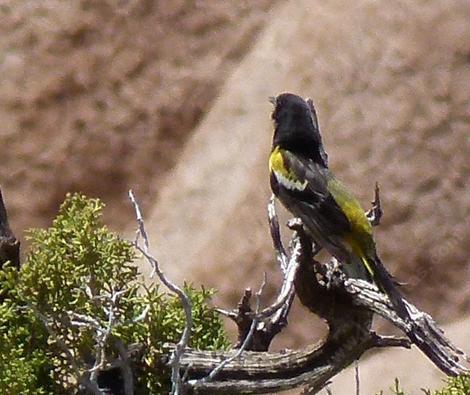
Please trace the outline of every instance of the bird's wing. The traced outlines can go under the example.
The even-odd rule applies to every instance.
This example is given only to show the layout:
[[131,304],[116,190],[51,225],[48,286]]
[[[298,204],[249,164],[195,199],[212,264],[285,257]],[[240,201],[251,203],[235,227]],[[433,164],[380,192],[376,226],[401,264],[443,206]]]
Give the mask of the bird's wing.
[[279,196],[293,213],[301,218],[309,229],[310,227],[314,234],[318,231],[325,232],[332,236],[341,236],[351,230],[351,225],[348,219],[329,190],[328,185],[328,170],[309,159],[294,154],[286,150],[281,151],[285,172],[278,172],[274,169],[274,173],[280,186]]

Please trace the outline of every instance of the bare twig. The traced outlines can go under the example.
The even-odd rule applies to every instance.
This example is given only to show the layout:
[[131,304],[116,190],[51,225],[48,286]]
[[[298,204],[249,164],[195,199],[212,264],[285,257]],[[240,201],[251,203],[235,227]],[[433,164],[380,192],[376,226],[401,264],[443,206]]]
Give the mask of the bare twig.
[[260,311],[256,316],[259,319],[266,318],[271,316],[282,307],[285,305],[287,300],[293,297],[294,287],[294,281],[297,270],[299,266],[299,258],[301,254],[301,246],[300,241],[296,238],[291,256],[289,260],[285,274],[285,279],[282,285],[281,290],[275,302],[266,308]]
[[268,326],[272,329],[276,328],[276,335],[283,327],[287,325],[287,317],[291,307],[295,293],[294,284],[295,277],[299,266],[303,244],[302,239],[299,235],[296,230],[302,228],[302,223],[299,219],[295,219],[294,222],[290,221],[288,226],[295,231],[292,237],[290,245],[290,259],[287,255],[283,245],[277,216],[275,206],[275,196],[272,194],[268,204],[269,222],[269,226],[273,245],[276,250],[281,269],[284,276],[284,280],[279,294],[275,302],[261,312],[258,316],[266,317],[270,317]]
[[[136,234],[135,245],[138,245],[139,237],[142,236],[144,244],[144,248],[145,252],[149,253],[149,241],[140,207],[135,198],[133,191],[129,190],[128,194],[131,201],[133,205],[136,215],[136,219],[138,224],[138,228]],[[158,263],[155,265],[151,261],[152,271],[149,278],[152,278],[155,274],[156,266],[158,266]]]
[[470,372],[460,362],[468,359],[464,352],[452,344],[445,336],[443,332],[437,325],[431,316],[418,310],[415,306],[405,300],[406,307],[410,313],[410,321],[405,321],[398,316],[394,310],[389,298],[384,294],[380,292],[374,284],[362,280],[354,279],[347,279],[344,283],[344,287],[347,292],[353,296],[354,305],[367,307],[388,320],[403,331],[416,346],[421,349],[435,365],[445,373],[452,376]]
[[314,126],[318,131],[319,129],[319,125],[318,118],[314,104],[312,99],[311,98],[307,98],[305,99],[312,113],[312,117],[314,125]]
[[360,395],[360,384],[359,367],[359,363],[357,359],[354,364],[355,376],[355,383],[356,395]]
[[160,267],[158,262],[149,252],[149,242],[139,204],[138,204],[132,191],[133,190],[129,190],[129,197],[135,209],[139,232],[144,241],[144,245],[143,249],[136,241],[136,248],[141,252],[152,267],[153,270],[162,282],[171,292],[175,293],[180,300],[182,304],[185,315],[185,327],[182,335],[173,352],[170,362],[172,369],[172,386],[171,395],[182,395],[182,380],[180,372],[181,368],[180,361],[188,345],[190,339],[193,323],[191,302],[187,294],[179,287],[168,279]]
[[411,348],[411,343],[408,338],[391,336],[384,336],[378,335],[372,332],[371,335],[371,341],[374,347],[380,348],[391,347],[396,347]]
[[275,196],[276,195],[272,194],[269,201],[268,206],[268,218],[270,231],[274,249],[275,249],[278,262],[283,273],[286,273],[288,265],[288,261],[287,254],[283,245],[281,237],[279,223],[276,211],[275,204]]
[[16,238],[10,228],[7,213],[2,194],[1,189],[0,190],[0,269],[6,261],[10,261],[14,267],[19,268],[20,262],[20,242]]
[[374,195],[374,199],[372,202],[372,207],[366,214],[367,217],[372,226],[378,226],[380,223],[383,213],[382,208],[381,210],[380,190],[378,182],[376,182],[375,186]]
[[102,395],[104,392],[100,390],[96,382],[91,381],[87,376],[81,372],[78,364],[72,352],[67,345],[55,331],[50,324],[46,316],[41,313],[35,306],[29,304],[28,306],[33,312],[37,318],[41,321],[48,333],[50,337],[54,340],[57,345],[62,351],[66,357],[75,374],[75,378],[77,382],[84,386],[87,390],[96,395]]
[[[300,230],[303,230],[301,221],[299,220],[294,222],[290,221],[288,225],[294,232],[290,246],[290,256],[289,260],[286,255],[284,260],[288,260],[287,269],[284,273],[284,279],[279,296],[274,304],[270,306],[273,312],[265,326],[265,330],[269,335],[265,337],[271,342],[274,337],[286,326],[288,322],[287,318],[291,308],[295,294],[294,281],[304,253],[309,249],[311,245],[310,241],[306,243]],[[271,232],[274,245],[280,245],[285,253],[282,243],[280,232]],[[272,222],[278,228],[277,214],[270,218],[270,228],[272,228]],[[272,209],[275,215],[275,206],[272,204]]]
[[[254,328],[253,324],[254,318],[252,312],[251,304],[252,290],[248,287],[244,292],[244,293],[238,304],[237,312],[229,317],[237,324],[238,330],[238,340],[235,348],[240,348],[244,345],[245,341],[248,337],[254,341],[249,345],[245,345],[244,349],[253,350],[258,350],[257,341],[257,334],[255,337],[254,335],[256,328],[256,324]],[[253,328],[253,333],[249,335]]]
[[235,322],[238,315],[235,311],[231,310],[228,310],[220,308],[215,308],[215,311],[233,320]]
[[[263,351],[267,351],[272,340],[287,324],[287,317],[290,310],[295,293],[294,286],[294,280],[299,264],[301,245],[300,237],[294,236],[290,248],[290,259],[286,254],[282,241],[273,198],[272,197],[268,205],[269,223],[273,244],[277,252],[278,262],[284,277],[284,280],[277,298],[272,304],[261,311],[253,311],[250,306],[251,291],[247,288],[240,302],[236,311],[227,311],[219,308],[218,311],[233,320],[238,325],[238,347],[243,344],[248,332],[252,327],[252,321],[255,320],[259,322],[254,329],[252,340],[247,347],[247,350]],[[302,226],[301,222],[297,222],[292,226]]]
[[[99,376],[105,368],[107,364],[116,365],[115,361],[108,361],[106,354],[106,350],[112,331],[118,323],[118,309],[119,299],[130,289],[126,289],[118,291],[112,288],[110,295],[93,295],[90,289],[87,293],[91,300],[97,301],[104,312],[107,319],[106,325],[102,325],[98,320],[91,316],[77,313],[73,311],[67,313],[71,318],[70,323],[75,326],[79,327],[92,328],[95,334],[95,353],[94,364],[92,368],[87,371],[90,373],[90,381],[97,385]],[[128,354],[123,344],[119,339],[112,338],[117,347],[120,357],[118,364],[121,370],[124,383],[125,395],[134,395],[133,385],[132,370],[130,364],[130,360],[122,357]],[[109,307],[106,307],[105,303],[109,303]]]
[[[250,328],[243,342],[235,354],[231,357],[221,361],[208,375],[201,379],[193,382],[188,382],[193,388],[197,388],[200,385],[210,381],[214,380],[217,375],[230,363],[241,356],[242,354],[247,348],[252,339],[254,333],[258,322],[257,318],[254,318],[252,321]],[[260,306],[260,298],[264,289],[266,285],[266,274],[264,274],[262,283],[256,295],[256,300],[255,317],[256,317],[259,312]]]

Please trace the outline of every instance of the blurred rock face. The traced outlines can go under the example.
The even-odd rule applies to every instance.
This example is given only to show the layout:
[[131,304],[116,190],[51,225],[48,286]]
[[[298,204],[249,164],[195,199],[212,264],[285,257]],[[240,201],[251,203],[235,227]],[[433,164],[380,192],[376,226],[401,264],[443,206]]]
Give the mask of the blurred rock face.
[[[1,182],[15,230],[46,224],[68,190],[80,190],[92,196],[100,195],[109,205],[108,215],[114,225],[123,227],[134,219],[125,194],[131,186],[146,204],[153,248],[169,275],[181,281],[185,279],[219,288],[219,303],[232,307],[246,286],[258,287],[266,270],[271,284],[279,281],[266,220],[266,204],[270,195],[266,168],[272,133],[268,98],[286,90],[311,97],[316,104],[332,170],[355,192],[367,209],[375,181],[380,182],[385,216],[376,236],[383,261],[407,285],[404,289],[419,306],[445,320],[469,313],[470,196],[467,192],[470,181],[470,81],[469,64],[470,8],[466,0],[417,2],[357,1],[353,5],[345,1],[312,2],[308,0],[239,2],[213,2],[89,1],[64,2],[51,0],[40,4],[12,0],[1,5],[0,56]],[[317,325],[299,308],[282,343],[292,347],[311,340]]]
[[190,131],[213,100],[227,73],[246,51],[265,20],[272,1],[239,1],[226,4],[220,2],[87,0],[67,1],[48,0],[39,2],[8,0],[0,4],[0,129],[2,165],[0,169],[0,183],[4,189],[13,225],[18,233],[27,227],[47,225],[56,212],[67,191],[80,190],[92,196],[100,196],[108,205],[108,220],[116,226],[123,226],[133,219],[126,197],[127,190],[132,186],[147,205],[158,193],[160,180],[177,161],[179,152]]
[[[422,388],[434,390],[440,390],[444,385],[445,376],[415,347],[410,350],[400,349],[387,349],[379,352],[359,362],[360,394],[377,394],[382,391],[386,394],[394,392],[387,390],[394,385],[395,378],[399,378],[400,386],[406,393],[420,393]],[[333,378],[330,388],[333,394],[342,395],[349,395],[354,392],[355,386],[355,366],[351,366]],[[446,335],[457,344],[463,345],[468,351],[468,334],[470,330],[470,318],[453,322],[453,323],[444,327]],[[291,391],[293,395],[299,392]]]
[[[400,388],[406,393],[418,394],[422,388],[433,391],[442,389],[445,385],[446,376],[433,365],[418,348],[414,347],[410,350],[399,348],[390,348],[373,353],[366,353],[366,358],[362,357],[358,364],[360,381],[359,388],[361,394],[391,394],[395,392],[390,389],[394,386],[395,378],[399,379]],[[351,365],[331,379],[329,388],[334,395],[349,395],[356,392],[355,366]],[[457,344],[464,345],[468,343],[468,334],[470,330],[470,317],[444,326],[445,334]],[[283,395],[299,395],[299,389],[282,392]],[[321,395],[327,392],[322,390]]]

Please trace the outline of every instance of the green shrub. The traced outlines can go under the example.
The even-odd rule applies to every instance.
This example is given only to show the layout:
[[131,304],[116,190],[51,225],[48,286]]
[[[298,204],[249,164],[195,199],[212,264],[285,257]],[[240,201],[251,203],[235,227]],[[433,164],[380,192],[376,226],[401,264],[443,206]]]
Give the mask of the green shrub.
[[[184,314],[178,298],[159,291],[158,286],[144,287],[134,263],[136,252],[132,244],[118,237],[101,224],[102,203],[97,199],[88,199],[81,195],[68,195],[51,227],[46,230],[32,230],[28,235],[32,248],[19,272],[6,264],[0,275],[0,290],[3,301],[0,307],[0,393],[13,394],[78,393],[77,379],[95,365],[97,341],[103,341],[108,363],[118,355],[118,342],[126,345],[139,344],[144,346],[138,369],[137,387],[142,394],[168,392],[169,371],[160,360],[165,342],[177,342],[184,328]],[[185,286],[193,305],[194,328],[190,346],[201,349],[218,349],[228,347],[228,342],[219,317],[207,304],[214,292],[203,289],[199,290]],[[108,337],[104,337],[96,328],[108,329],[110,308],[114,315],[114,323]],[[85,322],[91,318],[94,320],[92,325]]]
[[[426,395],[470,395],[470,375],[464,375],[456,377],[450,377],[445,380],[446,384],[442,390],[431,391],[426,389],[422,389],[422,393]],[[399,379],[395,379],[394,386],[390,389],[394,395],[406,395],[407,393],[402,390],[399,383]],[[382,395],[385,393],[382,391],[377,395]]]
[[465,375],[467,376],[462,376],[451,378],[446,379],[446,386],[441,390],[436,391],[432,393],[430,392],[425,393],[428,395],[432,394],[433,395],[470,395],[470,375]]

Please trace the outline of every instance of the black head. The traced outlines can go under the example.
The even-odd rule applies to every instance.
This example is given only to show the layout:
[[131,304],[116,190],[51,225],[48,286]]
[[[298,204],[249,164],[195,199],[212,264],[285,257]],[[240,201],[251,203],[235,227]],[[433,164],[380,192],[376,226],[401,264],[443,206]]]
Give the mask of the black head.
[[273,146],[278,146],[306,156],[327,166],[327,156],[324,150],[314,108],[311,101],[307,101],[299,96],[289,93],[284,93],[271,100],[275,107],[272,116],[275,125],[275,129],[273,141]]

